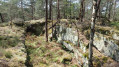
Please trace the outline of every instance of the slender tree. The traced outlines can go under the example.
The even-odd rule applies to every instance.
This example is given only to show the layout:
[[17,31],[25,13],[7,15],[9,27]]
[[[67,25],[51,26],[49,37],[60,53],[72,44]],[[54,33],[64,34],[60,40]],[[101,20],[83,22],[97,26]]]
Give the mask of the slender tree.
[[48,0],[44,0],[46,1],[46,19],[45,26],[46,38],[46,42],[48,42],[48,26],[47,28],[48,20]]
[[63,8],[62,12],[63,10],[63,16],[66,20],[67,16],[66,18],[67,11],[66,13],[67,9],[67,0],[62,1],[63,3],[64,4],[62,10]]
[[116,0],[114,0],[113,4],[114,2],[113,9],[113,21],[115,21],[115,17],[116,9]]
[[109,21],[111,17],[112,5],[113,5],[112,0],[109,1],[109,5],[108,16]]
[[98,20],[101,21],[101,7],[99,5],[98,16]]
[[31,5],[31,9],[32,21],[34,18],[35,6],[34,8],[35,1],[34,0],[30,0],[30,5],[31,3],[30,7]]
[[4,20],[2,14],[0,12],[1,21],[4,22]]
[[71,22],[72,12],[72,8],[71,10],[72,4],[71,5],[72,1],[70,0],[70,20]]
[[23,23],[25,20],[24,13],[23,4],[23,0],[21,0],[21,7],[22,15]]
[[107,17],[107,15],[109,7],[108,5],[109,1],[107,0],[106,1],[106,6],[105,17]]
[[57,22],[60,23],[60,13],[59,4],[59,0],[57,0]]
[[49,3],[50,8],[49,13],[49,20],[51,20],[52,16],[52,0],[50,0],[50,5]]
[[98,18],[99,21],[101,21],[102,12],[103,8],[101,2],[101,0],[98,0],[97,5]]
[[67,9],[68,3],[67,5],[68,1],[69,0],[66,0],[66,10],[65,8],[66,15],[66,19],[68,19],[67,13]]
[[51,19],[52,25],[52,41],[53,39],[53,16],[52,5],[52,0],[50,0],[50,6],[49,17],[50,21]]
[[80,22],[83,22],[85,14],[85,0],[81,0],[80,5],[80,10],[79,17],[80,19],[79,18]]
[[98,0],[93,0],[93,9],[92,16],[91,29],[90,37],[89,50],[89,62],[88,67],[93,67],[92,59],[93,53],[93,49],[92,51],[94,37],[95,31],[95,23],[97,15],[98,10],[101,0],[96,1]]

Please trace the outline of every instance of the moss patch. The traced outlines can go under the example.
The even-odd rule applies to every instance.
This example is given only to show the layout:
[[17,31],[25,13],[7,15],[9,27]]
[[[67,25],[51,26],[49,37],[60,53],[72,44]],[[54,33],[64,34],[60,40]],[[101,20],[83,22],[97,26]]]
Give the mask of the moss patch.
[[9,51],[5,53],[5,57],[8,58],[12,58],[12,53]]
[[85,29],[84,34],[89,41],[90,38],[90,30],[86,30]]
[[94,67],[100,67],[104,64],[107,63],[107,62],[109,58],[104,56],[100,57],[95,56],[93,59],[94,60],[93,65],[94,63]]
[[85,58],[89,58],[88,55],[89,57],[89,53],[83,53],[83,55]]
[[[42,65],[46,67],[52,66],[51,65],[51,64],[55,64],[54,63],[58,65],[62,65],[61,66],[65,64],[66,66],[71,67],[73,65],[75,65],[71,63],[72,59],[72,55],[64,50],[62,49],[60,45],[53,42],[46,43],[45,40],[44,36],[37,37],[32,35],[28,36],[26,38],[26,45],[29,51],[30,51],[30,55],[29,55],[31,59],[30,58],[30,62],[34,65],[32,66],[42,66]],[[33,45],[33,44],[35,44],[35,49]],[[29,46],[30,43],[31,46]]]
[[5,49],[0,47],[0,57],[3,57],[4,56],[6,52]]
[[75,46],[72,42],[68,41],[63,41],[66,43],[72,45],[70,46]]
[[4,27],[9,25],[9,23],[5,22],[4,23],[0,23],[0,27]]
[[96,26],[95,31],[101,34],[107,35],[111,35],[112,33],[111,32],[111,28],[110,27],[106,27]]
[[48,30],[48,33],[51,34],[52,33],[52,29]]
[[10,47],[15,47],[17,44],[18,46],[18,44],[20,41],[18,37],[14,37],[4,36],[0,36],[0,47],[5,47],[6,48],[12,46]]
[[116,22],[110,22],[110,24],[109,25],[113,27],[114,27],[114,28],[119,30],[119,21],[114,21]]

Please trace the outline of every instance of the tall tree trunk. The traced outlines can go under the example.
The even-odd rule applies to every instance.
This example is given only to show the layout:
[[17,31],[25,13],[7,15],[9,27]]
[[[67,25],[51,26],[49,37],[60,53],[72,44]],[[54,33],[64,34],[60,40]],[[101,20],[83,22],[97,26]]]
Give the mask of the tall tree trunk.
[[98,18],[100,22],[101,20],[101,16],[102,14],[101,9],[102,9],[100,5],[101,1],[102,0],[98,0],[97,5],[97,7],[98,11],[97,9],[98,13]]
[[12,29],[13,23],[13,18],[11,8],[12,10],[12,4],[10,4],[9,13],[10,25]]
[[68,3],[67,5],[68,1],[66,0],[66,7],[65,5],[66,9],[65,11],[66,13],[66,19],[68,19],[67,13],[67,9]]
[[49,13],[49,20],[51,20],[52,16],[51,17],[52,7],[52,0],[50,0],[50,5],[49,3],[50,8]]
[[[76,19],[75,12],[74,10],[72,14],[75,19]],[[75,5],[73,5],[73,8],[75,8]]]
[[72,11],[71,9],[72,5],[71,2],[73,1],[70,0],[70,19],[71,21],[72,13],[71,15]]
[[112,5],[113,5],[112,1],[110,1],[109,4],[108,16],[109,21],[111,17],[111,15]]
[[51,18],[52,24],[52,41],[53,39],[53,30],[54,32],[53,27],[54,29],[53,24],[53,10],[52,12],[52,20]]
[[107,17],[107,15],[109,7],[108,5],[109,1],[107,0],[106,5],[105,17]]
[[46,0],[46,19],[45,26],[46,38],[46,42],[48,42],[48,26],[47,28],[48,20],[48,0]]
[[116,0],[114,0],[113,4],[114,2],[113,11],[113,21],[115,21],[115,17],[116,9]]
[[52,41],[53,39],[53,16],[52,5],[52,0],[50,0],[50,8],[49,19],[51,20],[52,24]]
[[35,1],[34,0],[30,0],[31,6],[31,8],[32,20],[34,19],[34,11],[35,13],[34,3]]
[[65,20],[66,18],[66,14],[65,5],[63,8],[63,16]]
[[43,7],[39,9],[42,10],[44,11],[43,12],[40,12],[40,18],[42,18],[46,15],[43,14],[45,13],[44,10],[43,10],[44,8],[44,0],[41,1],[41,7]]
[[4,20],[2,14],[0,12],[1,21],[4,22]]
[[101,10],[99,5],[98,16],[98,20],[101,21]]
[[22,15],[23,23],[25,20],[24,13],[23,4],[23,0],[21,0],[21,7]]
[[33,6],[31,4],[31,9],[32,17],[32,21],[34,19],[34,15]]
[[79,21],[82,22],[83,22],[85,13],[85,0],[81,0],[80,5],[81,7],[80,8]]
[[96,1],[98,0],[93,0],[93,9],[92,16],[91,29],[90,37],[89,50],[89,58],[88,62],[89,60],[88,64],[89,62],[88,67],[93,67],[92,59],[93,53],[93,49],[92,51],[94,37],[95,31],[95,23],[97,15],[98,10],[101,0]]
[[59,4],[59,0],[57,0],[57,22],[60,23],[60,13]]

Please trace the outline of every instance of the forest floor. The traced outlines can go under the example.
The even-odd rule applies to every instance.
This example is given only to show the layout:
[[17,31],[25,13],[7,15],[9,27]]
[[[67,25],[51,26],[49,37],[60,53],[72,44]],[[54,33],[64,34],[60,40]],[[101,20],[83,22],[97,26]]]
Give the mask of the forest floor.
[[73,54],[64,50],[62,45],[57,43],[56,42],[56,41],[46,43],[44,36],[41,36],[31,35],[28,33],[26,33],[25,44],[24,41],[24,36],[25,30],[24,28],[13,25],[12,28],[7,24],[2,24],[0,27],[0,67],[79,67],[79,65],[78,65],[76,60],[75,59],[74,57],[73,59]]
[[26,57],[25,48],[23,43],[22,42],[22,38],[24,30],[21,28],[14,26],[12,28],[9,26],[1,26],[0,29],[0,67],[9,67],[9,66],[13,67],[17,66],[18,67],[22,67],[20,66],[25,67],[24,62],[25,64]]
[[76,58],[73,58],[73,54],[64,50],[63,51],[63,47],[62,45],[57,43],[54,41],[55,42],[50,42],[46,43],[44,36],[42,36],[38,37],[34,35],[30,36],[32,35],[27,35],[26,40],[26,44],[30,52],[30,64],[31,62],[33,66],[36,67],[79,67],[76,60],[72,60]]
[[[32,34],[25,31],[24,27],[20,27],[15,25],[11,26],[13,27],[11,28],[8,23],[6,24],[7,23],[0,25],[0,67],[80,67],[76,59],[75,58],[73,53],[64,49],[63,50],[64,46],[58,43],[54,40],[51,42],[52,41],[47,42],[49,43],[45,42],[45,38],[44,34],[42,35],[37,36],[33,34]],[[113,66],[118,63],[116,62],[110,58],[106,56],[105,56],[97,50],[98,49],[93,48],[94,52],[94,58],[93,56],[94,62],[94,66],[96,67],[100,67],[100,64],[103,64],[103,67],[107,67],[108,66],[113,67]],[[82,37],[85,42],[86,40],[86,39],[82,33],[80,31],[80,37]],[[42,21],[40,20],[36,20],[38,21],[32,20],[34,21],[30,21],[30,24],[34,24],[36,22]],[[25,39],[24,37],[24,33],[26,32],[25,36]],[[51,30],[49,30],[49,33],[51,33]],[[86,56],[89,54],[85,53]],[[65,20],[66,22],[68,21],[66,20]],[[50,24],[49,24],[50,26],[52,25]],[[44,22],[43,20],[42,22]]]

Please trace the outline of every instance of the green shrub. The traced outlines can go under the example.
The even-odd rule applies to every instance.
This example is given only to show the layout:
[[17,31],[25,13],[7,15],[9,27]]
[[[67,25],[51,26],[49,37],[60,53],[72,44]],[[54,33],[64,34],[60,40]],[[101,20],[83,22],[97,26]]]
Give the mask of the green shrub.
[[65,57],[62,61],[63,64],[70,64],[71,60],[72,59],[66,58]]
[[102,57],[103,62],[106,63],[108,59],[108,57]]
[[4,56],[5,54],[5,49],[0,47],[0,57]]
[[90,37],[90,30],[86,30],[85,32],[84,30],[84,34],[89,41]]
[[20,39],[19,41],[18,37],[12,37],[0,36],[0,46],[6,48],[7,48],[11,46],[12,47],[14,47],[19,43]]
[[109,25],[116,28],[117,29],[119,29],[119,21],[114,21],[116,22],[110,22],[110,24]]
[[12,53],[8,51],[8,52],[5,53],[5,57],[8,58],[12,58]]
[[83,53],[83,55],[85,58],[89,58],[88,55],[89,57],[89,53]]
[[78,65],[73,65],[70,67],[78,67]]
[[0,23],[0,27],[4,27],[9,25],[9,23],[5,22],[4,23]]

